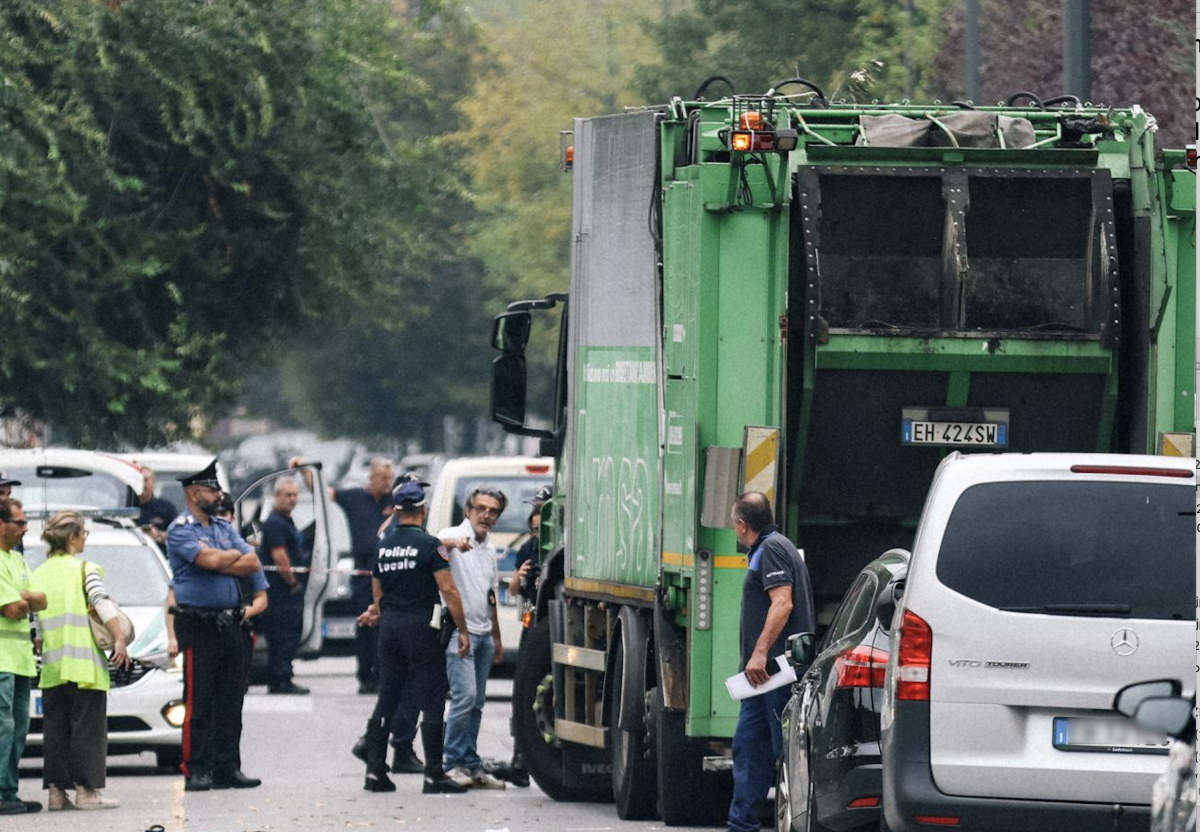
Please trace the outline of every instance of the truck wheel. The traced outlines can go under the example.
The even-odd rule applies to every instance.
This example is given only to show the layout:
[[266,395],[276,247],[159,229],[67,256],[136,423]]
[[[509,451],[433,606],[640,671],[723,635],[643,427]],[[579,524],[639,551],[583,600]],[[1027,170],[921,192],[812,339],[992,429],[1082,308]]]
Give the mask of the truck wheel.
[[513,686],[513,733],[521,749],[527,770],[543,791],[554,800],[562,802],[578,801],[601,802],[612,798],[606,781],[598,787],[568,785],[564,773],[564,752],[554,739],[554,688],[551,670],[551,639],[548,618],[542,618],[533,629],[527,631],[518,656]]
[[[650,756],[645,731],[623,731],[617,723],[618,707],[614,707],[611,716],[612,785],[618,816],[624,820],[641,820],[654,818],[657,794],[654,763]],[[623,631],[614,648],[611,688],[614,703],[622,702],[622,687],[624,683],[625,635]],[[644,694],[638,698],[644,702]]]
[[658,810],[661,818],[667,826],[719,826],[727,819],[733,788],[732,776],[727,772],[705,772],[702,767],[707,745],[685,735],[685,713],[665,709],[661,688],[656,687],[653,692],[658,794]]

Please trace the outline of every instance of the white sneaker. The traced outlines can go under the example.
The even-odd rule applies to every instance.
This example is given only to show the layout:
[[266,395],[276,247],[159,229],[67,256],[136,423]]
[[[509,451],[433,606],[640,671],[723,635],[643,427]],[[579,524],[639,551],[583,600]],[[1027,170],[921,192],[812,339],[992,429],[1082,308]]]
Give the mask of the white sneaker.
[[469,788],[475,785],[475,781],[469,772],[462,768],[455,767],[450,769],[445,772],[447,778],[460,785]]
[[474,788],[487,789],[506,789],[506,783],[496,778],[490,773],[479,769],[471,777],[471,785]]

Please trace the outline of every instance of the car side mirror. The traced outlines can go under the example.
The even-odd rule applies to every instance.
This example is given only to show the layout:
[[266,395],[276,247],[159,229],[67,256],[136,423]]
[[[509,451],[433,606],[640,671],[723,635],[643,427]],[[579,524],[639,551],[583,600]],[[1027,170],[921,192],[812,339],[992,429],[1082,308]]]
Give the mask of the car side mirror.
[[1179,696],[1182,687],[1178,681],[1171,679],[1162,679],[1131,684],[1118,691],[1114,700],[1113,709],[1125,716],[1135,718],[1141,705],[1149,699]]
[[891,631],[892,623],[897,608],[904,595],[906,581],[905,577],[898,577],[890,581],[876,601],[875,612],[879,626],[886,631]]
[[809,667],[815,658],[816,654],[817,638],[815,634],[810,632],[803,632],[790,636],[787,640],[787,653],[790,664],[798,670]]
[[1135,717],[1136,722],[1144,728],[1166,734],[1176,739],[1184,739],[1189,730],[1193,732],[1193,706],[1190,701],[1179,696],[1155,697],[1144,700],[1138,708]]

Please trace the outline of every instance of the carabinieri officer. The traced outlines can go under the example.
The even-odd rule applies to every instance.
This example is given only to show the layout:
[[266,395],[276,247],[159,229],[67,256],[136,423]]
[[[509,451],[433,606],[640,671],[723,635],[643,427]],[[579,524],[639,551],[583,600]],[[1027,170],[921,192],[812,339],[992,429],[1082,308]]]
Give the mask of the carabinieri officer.
[[239,577],[249,577],[255,591],[268,589],[255,549],[245,542],[230,522],[216,516],[222,496],[214,459],[203,471],[177,479],[183,484],[188,508],[170,524],[167,534],[167,553],[174,575],[176,635],[185,657],[185,694],[186,715],[183,727],[183,766],[187,792],[221,788],[248,788],[260,785],[262,780],[245,776],[239,769],[241,710],[247,669],[240,626],[243,614]]
[[360,626],[380,626],[379,665],[380,688],[376,707],[367,725],[366,742],[367,769],[364,790],[375,792],[394,792],[395,786],[387,776],[386,753],[390,722],[402,697],[422,713],[421,733],[425,764],[423,793],[462,793],[467,788],[447,778],[443,770],[444,712],[447,684],[444,654],[436,626],[440,618],[439,591],[458,630],[458,655],[465,656],[471,651],[459,593],[450,571],[447,545],[424,531],[427,509],[423,484],[405,479],[393,488],[394,512],[397,524],[390,527],[378,544],[377,559],[372,572],[373,602],[358,619]]

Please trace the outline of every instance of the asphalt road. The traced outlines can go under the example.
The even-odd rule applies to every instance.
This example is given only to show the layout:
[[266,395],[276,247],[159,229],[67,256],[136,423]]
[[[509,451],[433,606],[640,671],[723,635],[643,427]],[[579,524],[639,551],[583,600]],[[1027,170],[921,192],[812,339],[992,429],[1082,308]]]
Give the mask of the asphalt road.
[[[390,794],[373,794],[362,791],[363,767],[348,750],[363,727],[375,700],[356,694],[352,658],[337,657],[296,663],[297,681],[313,690],[312,696],[269,696],[263,687],[252,687],[245,708],[245,729],[242,746],[245,773],[264,779],[260,788],[185,794],[182,777],[158,774],[152,754],[109,758],[107,795],[121,800],[120,808],[97,812],[55,812],[4,818],[2,830],[141,832],[158,823],[167,832],[254,832],[258,830],[349,830],[353,829],[432,830],[439,832],[589,832],[663,829],[661,822],[620,822],[611,804],[558,804],[536,788],[469,792],[464,795],[422,796],[420,776],[394,776],[399,790]],[[512,751],[508,732],[511,680],[492,680],[481,732],[480,751],[485,756],[507,758]],[[21,797],[45,801],[38,759],[22,762]]]

